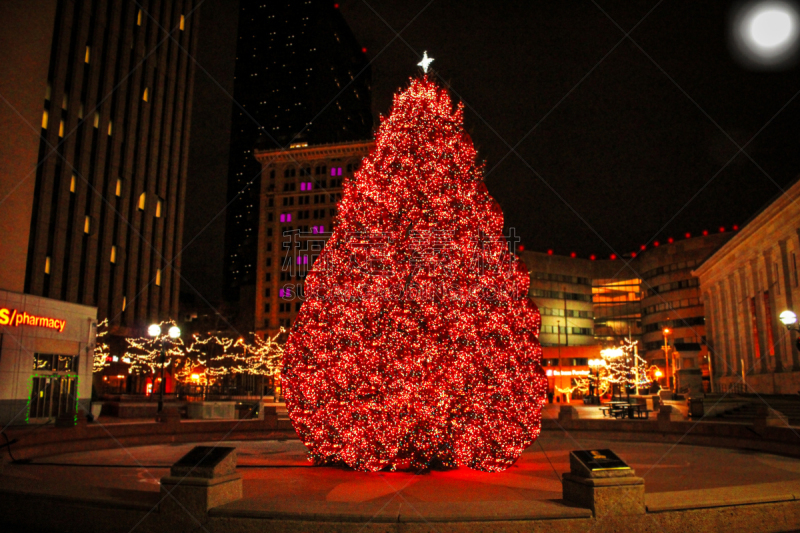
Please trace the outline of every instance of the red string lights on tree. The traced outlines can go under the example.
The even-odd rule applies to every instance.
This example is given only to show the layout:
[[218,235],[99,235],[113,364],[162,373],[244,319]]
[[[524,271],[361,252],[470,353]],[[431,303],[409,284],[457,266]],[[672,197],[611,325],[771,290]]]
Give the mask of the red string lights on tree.
[[537,308],[527,296],[530,276],[522,262],[510,252],[503,234],[503,214],[498,204],[488,193],[472,141],[463,128],[463,105],[453,108],[449,94],[425,74],[395,96],[391,115],[382,119],[375,146],[353,178],[346,180],[334,231],[304,284],[306,298],[285,346],[282,376],[287,407],[294,426],[316,464],[342,462],[361,471],[429,468],[432,464],[468,467],[484,471],[500,471],[509,467],[538,436],[546,388],[538,337],[541,321]]

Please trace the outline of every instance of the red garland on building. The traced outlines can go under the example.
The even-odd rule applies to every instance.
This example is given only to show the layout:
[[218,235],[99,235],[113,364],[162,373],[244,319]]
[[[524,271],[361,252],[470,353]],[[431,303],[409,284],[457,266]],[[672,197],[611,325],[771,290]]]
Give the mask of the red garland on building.
[[383,117],[374,148],[354,177],[346,180],[334,232],[304,283],[306,300],[292,328],[285,350],[282,378],[289,416],[315,464],[342,462],[361,471],[427,468],[438,462],[446,466],[464,466],[483,471],[501,471],[510,466],[539,435],[546,385],[538,337],[541,321],[538,310],[528,297],[529,275],[522,261],[508,251],[501,208],[488,193],[472,141],[463,128],[463,105],[453,110],[449,94],[425,75],[396,95],[390,116]]

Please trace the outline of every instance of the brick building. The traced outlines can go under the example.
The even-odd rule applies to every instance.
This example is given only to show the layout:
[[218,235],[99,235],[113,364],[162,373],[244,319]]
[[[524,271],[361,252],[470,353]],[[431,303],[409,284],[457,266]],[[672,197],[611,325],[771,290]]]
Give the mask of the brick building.
[[286,150],[272,150],[256,151],[255,156],[262,166],[262,175],[258,237],[257,277],[255,303],[255,331],[260,334],[272,334],[282,327],[289,329],[302,304],[303,284],[306,275],[333,228],[337,202],[341,199],[343,180],[352,176],[374,144],[372,140],[356,142],[297,147]]

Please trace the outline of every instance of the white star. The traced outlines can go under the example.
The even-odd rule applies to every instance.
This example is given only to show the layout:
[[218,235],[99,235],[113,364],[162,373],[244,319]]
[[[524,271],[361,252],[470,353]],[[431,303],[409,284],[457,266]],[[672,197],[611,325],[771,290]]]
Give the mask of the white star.
[[421,60],[417,65],[422,67],[424,72],[427,73],[430,63],[435,60],[434,59],[427,56],[427,51],[424,51],[422,60]]

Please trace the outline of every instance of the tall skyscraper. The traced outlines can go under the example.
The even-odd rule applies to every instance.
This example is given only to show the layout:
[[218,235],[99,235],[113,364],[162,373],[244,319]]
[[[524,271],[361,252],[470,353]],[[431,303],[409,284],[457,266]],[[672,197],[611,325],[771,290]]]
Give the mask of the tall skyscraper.
[[3,29],[3,44],[10,57],[4,58],[3,83],[14,90],[3,92],[7,105],[2,117],[3,139],[15,139],[19,146],[0,151],[3,166],[0,251],[5,279],[0,288],[97,307],[99,318],[109,317],[114,325],[131,326],[177,314],[182,228],[194,69],[193,55],[198,37],[199,0],[13,1],[3,3],[6,14],[36,27]]
[[[333,2],[317,0],[288,0],[269,2],[262,0],[241,0],[234,91],[226,231],[225,298],[241,302],[240,309],[254,309],[257,276],[260,178],[262,166],[254,157],[254,150],[289,149],[291,145],[336,143],[371,139],[372,133],[370,70],[364,52]],[[240,325],[254,327],[251,310]]]

